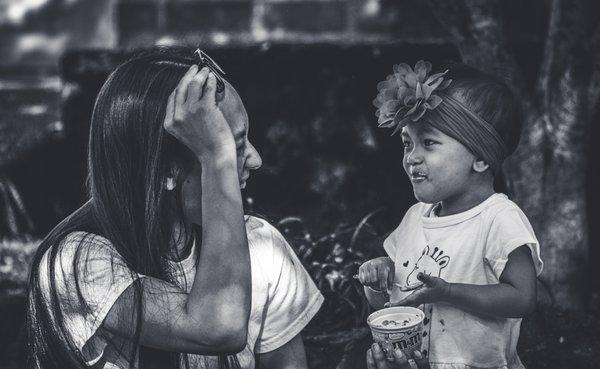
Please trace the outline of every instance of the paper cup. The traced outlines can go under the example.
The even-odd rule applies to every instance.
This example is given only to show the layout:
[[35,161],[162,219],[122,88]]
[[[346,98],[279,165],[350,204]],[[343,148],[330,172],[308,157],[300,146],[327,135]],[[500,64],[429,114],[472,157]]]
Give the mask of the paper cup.
[[399,348],[409,359],[415,350],[420,350],[422,338],[424,313],[419,309],[411,307],[390,307],[375,312],[369,315],[367,322],[371,330],[374,341],[381,344],[390,343],[395,348]]

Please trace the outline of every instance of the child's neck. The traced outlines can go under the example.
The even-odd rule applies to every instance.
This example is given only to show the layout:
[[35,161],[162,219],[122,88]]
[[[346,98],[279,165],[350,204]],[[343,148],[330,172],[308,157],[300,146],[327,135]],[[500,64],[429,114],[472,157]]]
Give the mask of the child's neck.
[[480,204],[495,193],[493,186],[484,186],[482,187],[466,191],[458,195],[445,199],[440,202],[439,210],[437,214],[439,216],[448,216],[466,211]]

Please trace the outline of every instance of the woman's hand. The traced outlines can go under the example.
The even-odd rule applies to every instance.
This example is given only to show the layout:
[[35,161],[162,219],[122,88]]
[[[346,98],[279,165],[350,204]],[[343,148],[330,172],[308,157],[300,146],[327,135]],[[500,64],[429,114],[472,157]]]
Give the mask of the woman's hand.
[[394,262],[388,257],[380,257],[368,261],[362,264],[359,269],[358,278],[363,285],[381,291],[392,290],[393,285],[395,270]]
[[398,306],[412,306],[416,307],[426,303],[433,303],[446,300],[449,295],[450,284],[441,278],[431,276],[421,273],[416,276],[424,284],[402,300],[395,302],[386,304],[385,307]]
[[165,116],[164,129],[185,145],[198,156],[201,162],[212,159],[231,156],[235,160],[235,142],[230,128],[225,118],[216,103],[216,79],[213,73],[206,67],[198,72],[198,66],[194,65],[185,74],[169,98]]
[[[418,350],[414,352],[413,357],[409,359],[404,355],[400,349],[387,349],[392,352],[392,358],[386,358],[385,354],[378,343],[374,343],[371,349],[368,350],[366,355],[367,367],[369,369],[429,369],[430,367],[428,360]],[[411,365],[411,360],[415,364]]]

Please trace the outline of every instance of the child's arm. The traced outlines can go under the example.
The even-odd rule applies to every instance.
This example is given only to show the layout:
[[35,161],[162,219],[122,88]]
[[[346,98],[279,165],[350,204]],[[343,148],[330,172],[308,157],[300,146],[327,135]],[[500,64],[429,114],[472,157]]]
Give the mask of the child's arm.
[[445,302],[464,310],[490,316],[508,318],[519,318],[525,316],[534,309],[536,301],[536,274],[531,253],[528,247],[524,245],[514,250],[509,254],[507,263],[499,279],[500,283],[492,285],[479,285],[455,283],[449,283],[440,278],[420,274],[419,279],[424,282],[424,286],[404,299],[395,303],[390,304],[390,306],[406,305],[418,306],[424,303]]

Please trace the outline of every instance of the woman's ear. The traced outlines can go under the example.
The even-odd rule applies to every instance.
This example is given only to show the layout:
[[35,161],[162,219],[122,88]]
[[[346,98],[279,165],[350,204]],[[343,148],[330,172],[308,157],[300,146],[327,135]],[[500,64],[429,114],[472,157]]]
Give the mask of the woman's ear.
[[180,168],[174,163],[172,164],[171,164],[169,168],[169,172],[165,180],[165,186],[167,191],[171,191],[175,189],[181,172]]
[[175,178],[170,176],[166,178],[166,187],[167,191],[171,191],[175,189],[176,185]]
[[484,172],[489,168],[489,164],[482,160],[475,160],[473,163],[473,170],[474,170],[479,173],[483,173]]

